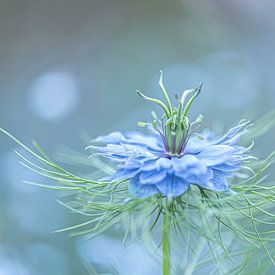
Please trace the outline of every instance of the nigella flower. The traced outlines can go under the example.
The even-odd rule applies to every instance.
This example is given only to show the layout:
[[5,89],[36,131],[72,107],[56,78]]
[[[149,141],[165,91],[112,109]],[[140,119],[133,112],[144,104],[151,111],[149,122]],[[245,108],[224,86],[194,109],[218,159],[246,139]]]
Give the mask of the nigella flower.
[[[99,158],[87,161],[87,156],[70,151],[68,160],[70,164],[92,165],[97,170],[93,174],[86,177],[73,173],[53,162],[35,142],[35,151],[30,149],[1,127],[0,131],[10,137],[30,155],[30,159],[18,152],[22,165],[55,183],[55,185],[26,181],[24,182],[41,187],[68,192],[61,204],[90,220],[61,230],[77,230],[74,234],[95,235],[99,234],[116,224],[125,228],[124,242],[140,235],[145,242],[153,229],[157,230],[159,223],[163,222],[161,228],[162,265],[163,275],[176,274],[192,274],[203,266],[203,261],[207,267],[202,273],[211,271],[209,264],[213,258],[214,267],[211,272],[223,274],[239,274],[247,270],[249,274],[259,264],[254,259],[260,260],[264,274],[269,265],[263,257],[259,258],[258,248],[262,248],[275,267],[275,262],[268,247],[274,247],[275,237],[269,225],[274,225],[274,213],[275,191],[274,183],[267,181],[263,173],[274,160],[275,152],[271,153],[265,160],[250,162],[251,156],[247,154],[252,146],[246,148],[237,144],[246,132],[246,144],[266,131],[274,125],[274,111],[255,124],[254,130],[248,129],[249,121],[242,120],[239,124],[223,135],[215,136],[210,130],[197,133],[202,123],[201,114],[192,123],[188,117],[190,107],[201,91],[202,86],[184,92],[177,98],[177,106],[173,108],[167,92],[163,86],[162,72],[159,83],[165,99],[165,102],[147,96],[138,91],[141,97],[159,105],[164,113],[160,119],[152,112],[153,119],[152,123],[141,122],[137,125],[147,128],[147,134],[136,132],[116,132],[96,138],[89,147],[93,152],[93,156],[102,155],[105,161]],[[177,255],[185,252],[180,259],[186,258],[178,273],[170,262],[172,254]],[[248,245],[243,251],[239,242],[235,248],[234,242],[239,238],[245,239],[257,249],[252,250]],[[179,250],[171,254],[173,237]],[[229,179],[240,175],[246,175],[233,184]],[[246,168],[254,173],[250,176],[239,171]],[[159,241],[154,247],[158,251]],[[228,233],[234,234],[232,239]],[[180,242],[183,236],[184,243]]]
[[[94,144],[89,147],[116,164],[117,169],[116,173],[112,176],[112,180],[128,179],[129,183],[128,189],[131,194],[139,198],[144,198],[158,194],[169,197],[177,197],[188,191],[190,185],[196,185],[200,188],[211,190],[217,192],[225,191],[229,189],[228,179],[233,177],[241,167],[243,162],[251,157],[246,154],[248,149],[236,144],[249,126],[249,121],[242,121],[235,127],[229,130],[226,134],[217,137],[207,132],[198,135],[195,131],[202,125],[202,117],[201,115],[192,123],[187,116],[190,106],[200,93],[202,85],[195,89],[184,91],[181,97],[177,97],[178,105],[176,108],[172,108],[171,102],[164,87],[161,73],[159,84],[165,99],[166,103],[156,99],[148,97],[139,91],[138,94],[145,99],[153,102],[159,105],[164,112],[162,119],[158,119],[154,112],[153,115],[154,119],[152,123],[139,123],[140,126],[145,126],[149,130],[150,134],[146,135],[138,132],[115,132],[108,135],[99,137],[94,140]],[[185,105],[185,102],[189,95],[190,98]]]

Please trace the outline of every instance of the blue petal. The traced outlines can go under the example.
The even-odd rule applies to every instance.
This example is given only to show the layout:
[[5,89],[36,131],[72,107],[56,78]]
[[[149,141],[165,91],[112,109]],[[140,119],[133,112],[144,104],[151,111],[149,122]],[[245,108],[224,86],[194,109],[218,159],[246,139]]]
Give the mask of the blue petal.
[[121,132],[113,132],[109,134],[104,136],[100,136],[95,139],[96,142],[99,142],[109,144],[119,144],[125,141],[125,138]]
[[204,149],[202,152],[195,156],[202,161],[208,166],[213,166],[221,164],[227,161],[234,156],[235,151],[236,152],[235,148],[232,147],[227,145],[214,145]]
[[154,184],[158,182],[159,182],[164,179],[166,175],[166,171],[164,170],[160,171],[159,171],[141,172],[139,175],[139,179],[141,184]]
[[180,195],[184,193],[189,189],[190,185],[190,184],[186,182],[182,179],[178,177],[174,176],[167,176],[165,179],[158,183],[156,185],[159,190],[162,194],[166,196],[175,197]]
[[159,158],[156,163],[156,167],[158,170],[165,169],[170,169],[168,168],[172,167],[172,163],[171,159],[167,158]]
[[156,159],[152,159],[145,161],[141,168],[141,171],[152,171],[157,170],[157,171],[165,169],[166,170],[167,170],[172,167],[172,161],[170,159],[166,158],[154,158]]
[[200,153],[203,149],[208,147],[210,144],[210,143],[206,138],[202,140],[200,138],[199,140],[197,136],[191,136],[191,137],[188,142],[184,151],[186,155],[187,154],[196,154]]
[[112,177],[112,179],[116,180],[117,179],[129,179],[133,177],[138,174],[139,170],[140,169],[119,169]]
[[143,161],[139,159],[135,158],[131,159],[128,159],[124,164],[122,167],[122,168],[127,169],[138,169],[143,165]]
[[131,144],[150,148],[150,149],[158,151],[163,149],[163,146],[161,141],[159,137],[155,135],[149,135],[147,136],[141,133],[137,132],[127,132],[123,134],[124,133],[118,132],[113,132],[109,134],[104,136],[100,136],[95,139],[95,143],[96,142],[108,144],[118,144],[116,145],[123,144]]
[[214,166],[216,167],[213,167],[217,170],[223,171],[226,172],[234,172],[240,169],[240,165],[228,165],[227,163],[223,163],[219,165]]
[[228,182],[226,178],[226,177],[223,172],[213,169],[213,177],[210,182],[208,188],[209,189],[211,190],[220,192],[228,190]]
[[246,132],[246,129],[250,123],[250,122],[246,120],[241,122],[240,123],[240,124],[231,129],[222,137],[218,140],[216,144],[222,144],[233,145],[237,143],[242,135]]
[[139,182],[138,177],[135,177],[131,179],[129,183],[128,188],[129,193],[139,198],[146,198],[154,195],[160,193],[159,191],[154,184],[145,184],[143,185]]
[[231,146],[237,143],[242,135],[245,134],[246,130],[249,125],[250,121],[241,121],[240,124],[229,130],[226,134],[221,137],[216,137],[210,132],[206,130],[200,134],[205,138],[202,140],[199,139],[195,136],[191,136],[191,137],[185,149],[185,153],[190,154],[197,154],[199,153],[210,146],[217,145],[229,145]]
[[195,157],[196,156],[189,155],[185,155],[181,158],[177,158],[173,159],[173,166],[174,172],[176,176],[181,178],[185,181],[191,183],[197,184],[198,183],[202,183],[208,182],[209,178],[209,174],[206,165]]
[[211,179],[213,178],[213,169],[209,168],[208,168],[207,172],[208,174],[208,178]]
[[92,146],[87,147],[93,149],[97,152],[108,158],[118,161],[135,156],[141,155],[145,157],[150,155],[150,157],[162,155],[164,151],[163,144],[160,138],[155,135],[149,135],[147,136],[137,132],[130,132],[123,134],[119,132],[114,132],[108,135],[99,137],[94,140],[97,143],[102,143],[107,146],[90,145]]
[[146,147],[151,150],[156,151],[163,151],[163,144],[159,136],[154,135],[144,135],[138,132],[127,132],[123,135],[125,135],[125,139],[126,139],[128,143],[134,144]]
[[147,172],[156,170],[156,163],[158,159],[153,159],[145,161],[143,165],[141,167],[141,171],[147,171]]
[[189,154],[190,155],[185,155],[180,158],[175,157],[173,158],[172,159],[173,167],[175,172],[185,172],[185,170],[189,168],[198,166],[203,164],[194,156]]

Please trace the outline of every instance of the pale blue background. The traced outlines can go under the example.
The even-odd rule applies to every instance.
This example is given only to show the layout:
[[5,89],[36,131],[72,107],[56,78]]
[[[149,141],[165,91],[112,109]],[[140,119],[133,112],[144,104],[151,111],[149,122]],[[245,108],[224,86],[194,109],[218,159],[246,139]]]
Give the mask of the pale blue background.
[[[83,152],[84,146],[80,139],[83,133],[94,136],[119,129],[135,129],[136,122],[148,118],[152,106],[136,96],[135,90],[139,89],[153,96],[160,95],[157,85],[159,69],[164,69],[165,84],[172,95],[184,89],[194,87],[201,81],[205,83],[201,97],[194,105],[192,112],[194,116],[200,112],[205,116],[205,126],[229,127],[243,116],[247,118],[260,116],[275,106],[274,70],[275,66],[275,32],[274,1],[238,0],[157,1],[103,0],[0,0],[0,126],[8,130],[28,144],[34,137],[52,156],[61,143]],[[81,218],[71,214],[56,203],[57,193],[24,185],[20,182],[25,179],[35,180],[37,177],[20,166],[14,153],[17,146],[5,136],[0,135],[0,210],[0,275],[7,275],[64,275],[89,274],[85,264],[92,265],[100,272],[110,272],[111,261],[126,274],[159,274],[158,266],[144,251],[142,247],[137,246],[128,251],[123,250],[120,239],[112,232],[93,241],[71,239],[65,234],[50,233],[56,229],[77,223]],[[265,156],[274,146],[274,133],[271,132],[258,143],[257,155]]]

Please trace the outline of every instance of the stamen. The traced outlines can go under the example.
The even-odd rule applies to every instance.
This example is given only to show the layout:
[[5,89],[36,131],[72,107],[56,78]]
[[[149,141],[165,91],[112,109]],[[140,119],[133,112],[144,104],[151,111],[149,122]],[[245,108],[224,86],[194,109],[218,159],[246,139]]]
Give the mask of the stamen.
[[159,105],[164,111],[167,117],[170,117],[170,113],[168,109],[165,104],[161,101],[157,99],[149,97],[143,94],[141,91],[138,90],[136,91],[138,95],[146,100],[153,102]]
[[163,72],[161,69],[160,74],[159,85],[162,91],[167,103],[169,112],[170,112],[171,115],[172,113],[172,106],[167,92],[164,86],[163,81]]
[[183,112],[182,117],[182,118],[186,116],[189,110],[189,109],[193,102],[199,94],[200,94],[203,83],[202,85],[202,82],[196,90],[198,91],[194,94],[196,95],[193,95],[186,105],[186,106]]
[[[152,125],[155,130],[159,133],[163,142],[166,152],[169,157],[174,156],[181,157],[185,148],[186,144],[193,133],[195,129],[192,129],[191,135],[188,134],[191,126],[196,126],[195,131],[202,123],[202,117],[200,114],[195,121],[191,125],[187,115],[189,109],[193,102],[200,93],[201,92],[202,84],[200,84],[198,88],[194,89],[185,90],[182,94],[180,99],[176,94],[176,98],[179,102],[178,108],[173,108],[169,97],[167,91],[164,86],[163,81],[163,73],[164,72],[160,71],[159,85],[165,99],[165,102],[161,101],[161,100],[149,97],[137,90],[138,95],[147,100],[157,104],[163,109],[164,113],[160,121],[155,113],[156,112],[151,112],[153,119]],[[184,106],[185,101],[190,94],[193,96],[191,97],[185,106],[184,110],[182,110]],[[146,126],[146,123],[141,122],[137,124],[142,127]],[[162,128],[162,131],[156,126],[161,124]]]

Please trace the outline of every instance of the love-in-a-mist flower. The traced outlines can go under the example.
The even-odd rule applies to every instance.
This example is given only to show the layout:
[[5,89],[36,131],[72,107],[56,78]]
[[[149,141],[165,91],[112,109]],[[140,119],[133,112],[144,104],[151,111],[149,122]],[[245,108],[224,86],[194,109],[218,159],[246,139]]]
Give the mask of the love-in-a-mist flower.
[[[61,230],[73,230],[73,234],[98,235],[116,224],[120,231],[125,231],[124,242],[139,240],[157,239],[156,243],[150,241],[155,254],[162,256],[162,265],[163,275],[178,274],[193,274],[194,270],[200,269],[204,263],[208,268],[201,273],[238,274],[250,274],[259,264],[264,268],[269,267],[270,261],[275,266],[269,247],[274,247],[275,240],[274,231],[269,228],[274,225],[274,214],[275,190],[274,183],[268,182],[263,174],[274,158],[275,152],[262,161],[249,161],[252,157],[246,153],[252,148],[238,145],[240,137],[247,132],[243,139],[244,144],[250,144],[254,138],[263,134],[274,125],[275,110],[254,124],[254,128],[248,128],[250,122],[244,120],[223,135],[216,136],[210,131],[197,132],[203,122],[201,114],[192,122],[189,118],[189,109],[201,91],[202,85],[195,89],[188,90],[176,97],[177,105],[173,107],[164,86],[161,72],[159,84],[164,97],[164,101],[149,97],[138,91],[141,97],[160,106],[164,113],[160,119],[152,112],[153,119],[151,123],[137,123],[146,128],[147,134],[139,132],[116,132],[96,138],[89,147],[95,157],[89,160],[87,155],[70,151],[66,158],[70,164],[87,165],[96,171],[86,176],[71,172],[52,161],[38,145],[34,144],[36,151],[30,149],[1,127],[0,131],[7,135],[29,154],[30,158],[17,152],[24,166],[53,182],[48,184],[27,181],[29,184],[67,192],[68,196],[62,198],[61,204],[87,218],[85,222]],[[250,246],[242,247],[241,241],[234,245],[238,237],[255,246],[253,253]],[[177,272],[170,259],[179,254],[180,264]],[[258,248],[263,248],[269,261],[259,257]],[[161,235],[162,254],[159,251],[159,235]],[[154,235],[153,230],[161,229],[161,234]],[[213,264],[212,271],[209,263]],[[233,192],[226,192],[229,188]],[[180,248],[175,252],[176,247]]]
[[192,123],[188,117],[189,108],[201,92],[202,85],[195,89],[187,90],[179,97],[177,96],[178,105],[173,108],[167,92],[163,84],[162,71],[159,83],[165,102],[145,95],[139,91],[136,92],[143,98],[159,105],[165,113],[159,120],[153,111],[153,123],[138,123],[138,125],[146,127],[150,133],[146,135],[139,132],[114,132],[106,136],[101,136],[95,139],[94,144],[89,147],[116,164],[117,172],[112,176],[112,180],[129,179],[129,192],[136,197],[143,198],[159,194],[169,197],[177,197],[188,191],[190,185],[196,185],[202,188],[218,192],[229,190],[228,178],[232,178],[241,167],[243,162],[251,157],[245,153],[249,150],[236,144],[245,132],[250,121],[242,121],[235,127],[229,130],[224,136],[214,136],[210,132],[196,133],[202,122],[202,114]]

